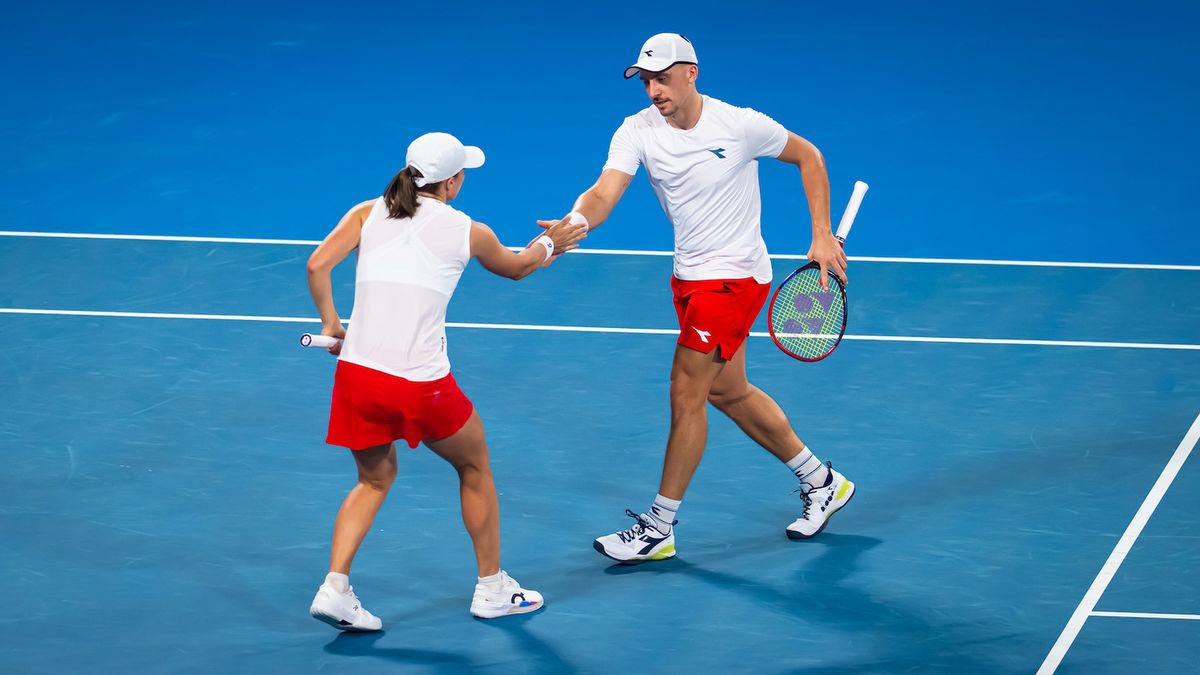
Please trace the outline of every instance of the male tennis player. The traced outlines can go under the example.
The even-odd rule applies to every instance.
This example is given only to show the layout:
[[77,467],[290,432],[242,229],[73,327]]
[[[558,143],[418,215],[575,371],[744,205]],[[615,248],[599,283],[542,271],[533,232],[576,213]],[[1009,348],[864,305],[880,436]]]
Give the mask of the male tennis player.
[[[801,515],[785,529],[791,539],[811,538],[823,530],[829,518],[852,498],[855,485],[816,457],[797,436],[777,402],[747,381],[745,340],[769,293],[772,271],[760,229],[760,200],[757,159],[767,156],[798,166],[811,213],[812,241],[807,257],[820,263],[824,286],[830,269],[845,279],[846,258],[831,231],[828,178],[823,157],[815,146],[760,112],[737,107],[697,92],[698,62],[692,43],[677,33],[653,35],[642,47],[635,64],[624,70],[626,79],[639,75],[652,106],[626,118],[612,138],[608,159],[597,182],[578,198],[568,218],[596,226],[606,220],[640,166],[645,166],[651,184],[675,232],[674,273],[671,283],[680,329],[670,377],[671,422],[659,492],[647,513],[625,512],[637,521],[632,528],[595,539],[595,550],[625,564],[675,556],[674,526],[680,503],[704,451],[707,433],[706,401],[731,418],[752,439],[781,460],[799,479],[803,506]],[[539,221],[546,228],[558,221]]]
[[[484,429],[478,414],[451,374],[444,331],[447,305],[468,262],[476,257],[487,271],[518,280],[539,268],[557,250],[571,250],[585,234],[578,225],[565,222],[553,225],[520,254],[505,249],[491,229],[450,206],[464,184],[465,170],[483,166],[484,152],[445,133],[429,133],[417,138],[408,147],[405,167],[392,179],[383,196],[354,206],[313,253],[308,262],[308,286],[323,323],[322,334],[346,340],[331,352],[340,353],[335,375],[327,442],[351,449],[359,480],[344,500],[335,521],[329,570],[310,607],[311,616],[344,631],[379,631],[383,622],[364,608],[348,582],[352,561],[397,475],[396,439],[404,439],[413,449],[421,442],[453,466],[459,475],[462,517],[474,546],[479,573],[470,609],[474,617],[491,618],[535,611],[545,605],[539,592],[523,588],[500,567],[499,512]],[[352,325],[347,332],[334,305],[330,271],[356,248],[358,252]]]

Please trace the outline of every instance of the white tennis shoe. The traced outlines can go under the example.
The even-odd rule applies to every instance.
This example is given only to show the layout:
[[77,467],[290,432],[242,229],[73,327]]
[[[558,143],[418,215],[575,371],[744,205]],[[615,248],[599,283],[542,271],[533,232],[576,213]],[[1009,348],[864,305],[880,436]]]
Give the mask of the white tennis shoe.
[[523,588],[502,569],[499,574],[501,579],[499,584],[491,584],[477,583],[470,609],[472,615],[478,618],[489,619],[515,614],[534,612],[544,606],[544,598],[539,592]]
[[663,533],[654,526],[651,516],[644,514],[639,515],[627,509],[625,514],[637,521],[631,528],[598,538],[594,542],[593,547],[597,552],[624,564],[629,564],[666,559],[676,556],[674,532]]
[[831,516],[848,503],[855,493],[855,484],[833,469],[831,464],[827,463],[831,477],[827,485],[817,488],[802,483],[800,494],[804,504],[802,515],[786,528],[786,533],[789,539],[806,539],[816,536],[825,528]]
[[326,582],[318,590],[310,608],[311,616],[340,630],[352,632],[367,632],[380,630],[382,626],[381,620],[363,608],[352,587],[348,587],[346,592],[342,593]]

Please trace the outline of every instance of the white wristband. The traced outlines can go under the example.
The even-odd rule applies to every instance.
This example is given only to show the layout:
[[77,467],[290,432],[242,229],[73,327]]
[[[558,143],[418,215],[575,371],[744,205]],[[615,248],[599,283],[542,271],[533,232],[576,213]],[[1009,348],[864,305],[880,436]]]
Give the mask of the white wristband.
[[554,254],[554,242],[548,235],[542,235],[535,239],[532,245],[535,244],[539,244],[544,247],[546,254],[544,260],[549,260]]
[[585,227],[590,228],[590,223],[584,215],[577,211],[571,211],[567,217],[570,222],[574,224],[581,224]]

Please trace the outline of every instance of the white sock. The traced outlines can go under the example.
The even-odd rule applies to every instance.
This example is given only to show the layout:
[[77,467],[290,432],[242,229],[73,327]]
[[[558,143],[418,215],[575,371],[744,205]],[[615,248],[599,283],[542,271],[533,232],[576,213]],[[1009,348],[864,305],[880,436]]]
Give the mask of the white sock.
[[667,498],[658,493],[648,513],[651,517],[654,525],[659,531],[665,534],[670,533],[676,521],[676,515],[682,500],[675,500]]
[[816,457],[812,454],[809,448],[805,447],[802,451],[791,460],[786,463],[787,467],[795,474],[802,484],[806,484],[811,488],[824,487],[830,479],[831,475],[827,467]]
[[494,574],[486,577],[477,577],[478,583],[490,587],[494,589],[499,587],[501,583],[501,573],[498,572]]
[[340,593],[346,594],[349,589],[349,584],[348,575],[334,572],[329,572],[325,579],[325,583]]

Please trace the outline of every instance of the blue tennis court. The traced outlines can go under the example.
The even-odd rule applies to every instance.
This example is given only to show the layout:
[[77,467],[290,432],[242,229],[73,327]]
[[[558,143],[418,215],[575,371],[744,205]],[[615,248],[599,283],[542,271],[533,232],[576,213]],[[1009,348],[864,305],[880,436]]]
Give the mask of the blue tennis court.
[[[468,2],[452,23],[433,10],[367,3],[353,13],[307,3],[195,9],[66,3],[14,9],[0,88],[22,103],[0,110],[0,152],[9,158],[0,187],[0,410],[0,571],[8,581],[1,672],[554,672],[1058,673],[1196,672],[1200,641],[1200,468],[1200,238],[1184,195],[1194,182],[1200,97],[1183,85],[1200,64],[1197,9],[1169,2],[1114,10],[1079,3],[861,4],[855,9],[749,2],[734,16],[722,4],[699,2],[684,19],[668,7],[633,16],[531,3],[498,8]],[[765,111],[819,145],[829,161],[835,219],[855,178],[872,182],[851,242],[849,335],[829,360],[801,365],[773,347],[761,315],[749,346],[749,378],[782,405],[803,439],[859,485],[856,498],[817,539],[791,542],[782,531],[801,509],[793,475],[713,409],[706,454],[681,510],[677,559],[633,567],[612,566],[590,546],[653,497],[667,435],[668,375],[677,326],[669,292],[671,232],[643,177],[583,250],[516,284],[469,267],[450,306],[449,348],[456,378],[484,417],[500,499],[504,568],[547,597],[544,612],[483,622],[467,613],[475,570],[450,467],[424,449],[400,452],[399,477],[354,565],[354,587],[386,625],[381,634],[337,634],[306,613],[326,566],[333,515],[355,477],[345,450],[324,445],[334,359],[298,346],[298,334],[319,327],[304,281],[304,260],[348,206],[383,189],[409,139],[429,129],[449,129],[490,153],[455,205],[493,226],[506,244],[521,244],[594,180],[619,119],[646,104],[639,87],[616,76],[640,41],[656,30],[681,30],[698,44],[706,93]],[[763,227],[778,281],[803,262],[808,214],[794,169],[762,163]],[[333,275],[340,309],[349,316],[354,272],[349,261]],[[453,77],[401,69],[433,54]],[[462,48],[437,52],[451,35]]]
[[[86,670],[94,666],[170,671],[391,669],[398,664],[450,670],[484,667],[522,672],[608,670],[612,653],[669,660],[668,671],[761,669],[829,672],[1028,672],[1043,658],[1168,461],[1200,431],[1200,346],[1186,343],[1200,307],[1137,307],[1160,323],[1129,325],[1128,308],[1163,285],[1188,298],[1200,297],[1197,271],[868,262],[855,263],[853,336],[833,358],[813,366],[795,364],[761,337],[751,343],[751,379],[776,396],[806,439],[856,478],[863,493],[819,539],[793,543],[781,532],[798,507],[790,476],[719,414],[681,524],[679,559],[655,566],[611,567],[589,545],[657,479],[665,433],[665,365],[673,347],[671,306],[663,288],[671,260],[663,256],[575,255],[522,284],[505,283],[473,268],[452,307],[450,340],[458,378],[486,418],[501,497],[506,566],[547,594],[546,612],[484,624],[468,618],[464,588],[472,573],[469,543],[458,519],[453,471],[426,451],[403,452],[399,480],[355,568],[355,579],[388,623],[382,636],[335,636],[303,611],[325,561],[329,521],[351,480],[344,451],[322,445],[333,359],[296,346],[297,333],[309,328],[304,289],[294,281],[303,245],[6,237],[6,302],[3,323],[23,347],[5,356],[5,446],[11,449],[4,493],[5,561],[22,619],[9,621],[5,660],[22,673]],[[1196,470],[1186,463],[1095,610],[1196,616]],[[1064,663],[1064,672],[1116,672],[1129,666],[1184,673],[1193,659],[1190,620],[1091,617]],[[1022,325],[1024,312],[940,297],[947,293],[1058,303],[1071,326]],[[1047,344],[902,342],[885,337],[1029,337]],[[665,607],[680,617],[666,646],[646,636]],[[904,321],[923,302],[956,306],[922,325]],[[540,300],[582,288],[600,289],[559,308]],[[541,378],[513,376],[533,355],[547,365]],[[888,292],[917,277],[929,293]],[[77,313],[44,314],[50,302]],[[1060,298],[1039,293],[1053,279]],[[73,280],[48,294],[49,279]],[[1116,286],[1129,302],[1110,302]],[[349,303],[349,278],[338,289]],[[112,280],[114,265],[131,273]]]

